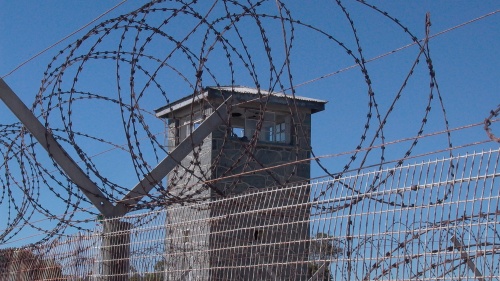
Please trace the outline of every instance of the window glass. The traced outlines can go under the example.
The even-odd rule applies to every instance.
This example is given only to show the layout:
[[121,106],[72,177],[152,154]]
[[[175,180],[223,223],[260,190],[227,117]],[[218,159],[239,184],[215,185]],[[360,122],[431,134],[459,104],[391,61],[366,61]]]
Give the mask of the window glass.
[[231,132],[233,137],[237,137],[240,138],[244,137],[245,133],[244,135],[244,128],[242,127],[232,127],[232,132]]
[[263,124],[261,132],[260,137],[261,140],[271,142],[275,141],[275,126],[274,122],[268,121],[264,121]]
[[188,137],[189,135],[193,133],[193,131],[199,127],[203,121],[200,112],[196,113],[191,117],[192,116],[187,116],[183,118],[180,119],[179,126],[178,131],[179,129],[179,141],[181,141]]
[[286,123],[283,122],[283,123],[276,124],[276,128],[275,139],[276,142],[286,142]]
[[196,130],[201,124],[202,120],[198,120],[194,122],[191,127],[192,129],[191,128],[191,133],[195,131],[193,130]]
[[290,142],[290,118],[288,114],[271,112],[260,114],[258,110],[249,109],[239,111],[233,112],[231,122],[231,133],[233,137],[252,139],[256,131],[258,123],[262,121],[261,130],[259,134],[259,141],[268,142],[273,142],[286,143]]

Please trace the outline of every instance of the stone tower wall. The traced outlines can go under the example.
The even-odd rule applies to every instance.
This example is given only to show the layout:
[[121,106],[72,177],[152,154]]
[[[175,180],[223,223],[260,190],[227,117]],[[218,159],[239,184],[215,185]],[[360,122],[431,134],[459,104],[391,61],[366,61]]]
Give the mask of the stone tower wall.
[[[190,198],[190,202],[179,204],[172,204],[167,206],[166,263],[168,270],[165,280],[209,280],[209,247],[209,240],[210,226],[206,224],[211,214],[210,208],[199,204],[210,200],[211,192],[202,182],[212,178],[211,166],[212,166],[211,136],[209,135],[204,141],[202,145],[194,148],[181,162],[168,176],[168,189],[172,195],[182,198]],[[175,123],[170,123],[169,128],[169,147],[175,147]],[[208,109],[205,114],[209,115],[212,111]]]
[[[302,262],[307,260],[308,254],[309,225],[308,221],[310,212],[308,207],[290,209],[285,206],[296,205],[309,202],[310,192],[308,186],[299,192],[291,192],[286,188],[296,184],[307,182],[310,177],[310,161],[289,165],[297,160],[310,158],[310,131],[311,119],[309,113],[300,113],[293,119],[303,121],[294,127],[294,135],[300,134],[301,138],[293,138],[292,144],[258,143],[252,151],[248,149],[248,142],[243,142],[238,139],[224,139],[224,126],[212,134],[212,146],[213,158],[219,157],[216,172],[216,178],[224,177],[275,166],[283,165],[269,170],[250,173],[217,181],[217,187],[227,195],[249,193],[253,195],[214,204],[211,209],[211,218],[217,218],[211,226],[210,246],[213,251],[211,257],[211,280],[307,280],[307,264]],[[267,193],[263,190],[275,191]]]
[[[228,137],[229,129],[223,125],[209,135],[201,146],[194,149],[168,177],[169,190],[173,195],[185,198],[187,196],[197,202],[182,204],[191,208],[178,208],[180,204],[169,205],[167,214],[166,263],[169,269],[165,280],[307,280],[307,264],[302,262],[308,258],[309,221],[309,207],[291,209],[286,206],[309,202],[309,187],[293,192],[289,191],[287,187],[306,182],[310,179],[310,161],[295,161],[310,158],[310,144],[311,116],[309,112],[301,112],[293,117],[292,143],[286,144],[258,142],[253,146],[250,140],[242,140],[235,137]],[[176,124],[169,124],[169,146],[174,148],[176,144],[174,136]],[[230,199],[234,196],[251,192],[252,196]],[[199,184],[208,179],[216,180],[214,184]],[[244,173],[274,166],[279,166],[268,170]],[[275,190],[271,193],[261,192],[265,190]],[[206,116],[210,114],[208,109]]]

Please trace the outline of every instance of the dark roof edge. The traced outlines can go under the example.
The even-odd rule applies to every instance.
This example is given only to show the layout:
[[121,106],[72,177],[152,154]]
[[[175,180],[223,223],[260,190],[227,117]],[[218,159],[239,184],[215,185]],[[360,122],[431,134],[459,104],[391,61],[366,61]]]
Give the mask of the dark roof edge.
[[235,93],[238,95],[233,95],[233,99],[238,103],[243,102],[248,102],[253,100],[257,101],[268,97],[270,103],[288,106],[295,102],[298,107],[307,108],[311,109],[312,114],[313,113],[324,111],[327,101],[298,96],[294,98],[289,95],[286,95],[282,93],[272,93],[262,90],[240,86],[223,86],[219,87],[215,86],[209,86],[204,89],[203,92],[197,95],[192,94],[184,97],[171,103],[154,110],[157,117],[161,117],[167,114],[204,98],[208,98],[212,99],[219,98],[224,99]]
[[[289,106],[293,105],[294,100],[298,107],[311,109],[311,112],[314,113],[325,110],[325,105],[327,101],[312,99],[299,96],[295,96],[295,99],[291,96],[278,93],[271,93],[269,96],[269,92],[263,90],[258,93],[239,91],[229,91],[226,89],[220,89],[216,87],[207,87],[208,98],[218,98],[225,99],[229,97],[233,92],[238,94],[233,96],[234,103],[238,103],[254,101],[257,102],[260,100],[265,101],[266,98],[268,98],[269,103],[274,104]],[[257,89],[251,89],[257,91]]]

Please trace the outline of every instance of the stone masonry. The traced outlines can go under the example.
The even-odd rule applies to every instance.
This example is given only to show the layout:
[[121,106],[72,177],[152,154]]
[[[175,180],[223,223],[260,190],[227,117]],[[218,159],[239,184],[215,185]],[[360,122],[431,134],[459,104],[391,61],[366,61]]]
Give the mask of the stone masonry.
[[[310,156],[311,114],[323,110],[325,102],[299,97],[293,112],[286,102],[286,98],[276,95],[268,103],[268,110],[284,116],[290,116],[289,141],[283,142],[262,141],[258,138],[235,136],[231,134],[231,119],[214,131],[179,164],[168,177],[168,188],[172,194],[189,200],[185,203],[169,205],[166,244],[167,280],[307,280],[308,241],[309,237],[309,210],[306,206],[310,196],[308,188],[292,192],[286,187],[307,183],[310,176],[310,164],[307,160]],[[203,101],[209,100],[210,107],[200,102],[196,106],[201,109],[199,115],[207,117],[224,98],[232,93],[234,105],[256,96],[252,89],[239,87],[230,91],[209,87],[204,94]],[[174,148],[178,140],[182,117],[192,115],[192,103],[180,100],[177,107],[170,105],[170,109],[158,109],[157,116],[169,119],[169,146]],[[259,102],[244,103],[245,110],[259,109]],[[287,208],[288,205],[296,205],[304,202],[304,208]],[[233,112],[248,112],[238,108],[232,106]],[[253,196],[240,196],[248,194]]]

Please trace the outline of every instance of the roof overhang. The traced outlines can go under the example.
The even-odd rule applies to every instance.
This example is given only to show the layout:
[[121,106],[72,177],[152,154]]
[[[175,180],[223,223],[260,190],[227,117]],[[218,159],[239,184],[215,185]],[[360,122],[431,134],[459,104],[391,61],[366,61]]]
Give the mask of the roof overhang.
[[306,108],[311,110],[311,113],[315,113],[324,110],[327,101],[299,96],[293,96],[282,93],[270,92],[254,88],[238,86],[227,86],[215,87],[206,87],[203,92],[198,94],[186,96],[174,102],[159,108],[155,110],[155,115],[160,118],[166,118],[171,113],[188,106],[193,103],[197,103],[204,99],[213,100],[224,100],[232,95],[232,104],[245,103],[249,103],[253,102],[257,103],[266,101],[268,104],[286,106],[296,106],[299,108]]

